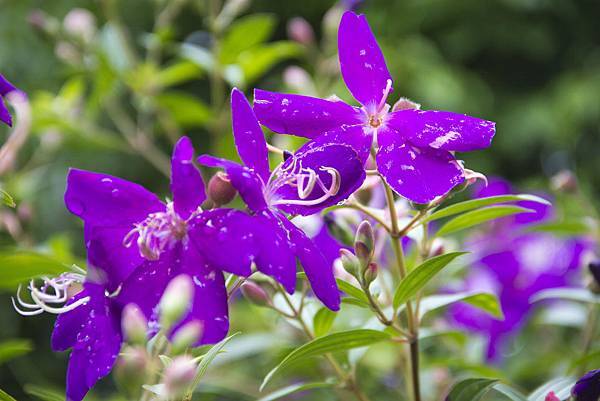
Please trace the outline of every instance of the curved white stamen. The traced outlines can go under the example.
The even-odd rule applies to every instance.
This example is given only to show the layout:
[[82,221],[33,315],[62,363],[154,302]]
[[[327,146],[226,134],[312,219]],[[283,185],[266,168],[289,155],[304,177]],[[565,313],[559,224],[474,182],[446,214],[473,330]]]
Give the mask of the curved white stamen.
[[[301,167],[301,162],[298,162],[299,170],[296,174],[292,174],[291,177],[279,177],[272,181],[270,179],[270,184],[277,181],[277,179],[281,179],[282,185],[270,187],[270,194],[273,195],[283,185],[288,185],[297,186],[298,195],[300,199],[277,199],[270,202],[271,206],[282,205],[295,205],[308,206],[317,205],[336,195],[339,191],[341,184],[341,176],[338,170],[334,168],[325,166],[319,169],[328,173],[331,177],[331,183],[328,188],[319,175],[313,169]],[[306,199],[313,193],[316,185],[324,192],[320,197],[310,200]],[[288,168],[280,170],[289,172]],[[290,164],[295,165],[297,160]]]
[[[392,80],[388,79],[386,83],[386,86],[382,93],[382,97],[377,107],[377,111],[378,113],[382,111],[386,105],[386,101],[391,91],[392,87]],[[388,108],[389,110],[389,106],[388,104]]]
[[60,307],[49,306],[48,304],[63,304],[69,300],[68,290],[71,285],[77,283],[82,283],[84,280],[84,275],[76,273],[66,273],[55,278],[42,277],[43,283],[40,287],[36,286],[35,280],[31,280],[27,288],[30,292],[33,303],[24,301],[21,297],[22,286],[19,285],[16,293],[16,297],[10,297],[14,308],[19,314],[26,316],[33,316],[46,312],[56,314],[62,314],[73,310],[89,302],[91,297],[87,296],[79,299],[71,304]]

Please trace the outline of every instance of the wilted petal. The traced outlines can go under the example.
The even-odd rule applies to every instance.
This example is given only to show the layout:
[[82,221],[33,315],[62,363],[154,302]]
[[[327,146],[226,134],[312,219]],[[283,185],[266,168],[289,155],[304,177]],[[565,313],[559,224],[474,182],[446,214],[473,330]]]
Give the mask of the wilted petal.
[[269,167],[268,152],[263,132],[251,107],[243,93],[236,88],[234,88],[231,95],[231,101],[232,123],[234,137],[239,156],[246,166],[253,169],[264,181],[268,180],[270,172]]
[[193,163],[194,155],[194,150],[190,138],[183,136],[174,147],[171,164],[172,168],[171,179],[171,188],[175,210],[183,219],[187,219],[191,213],[197,210],[200,205],[206,198],[204,183],[200,173]]
[[340,293],[337,286],[333,272],[333,266],[327,261],[314,242],[309,238],[303,232],[287,219],[283,219],[282,222],[286,227],[290,235],[290,239],[295,246],[295,252],[306,274],[312,289],[316,296],[330,309],[335,311],[339,310],[340,302]]
[[343,78],[348,88],[357,101],[364,105],[378,105],[385,95],[386,88],[392,79],[387,67],[382,53],[364,15],[358,15],[352,12],[345,12],[340,23],[338,34],[338,46],[340,67]]
[[208,155],[201,155],[198,159],[199,164],[209,167],[218,168],[223,168],[227,174],[232,184],[236,189],[244,201],[251,210],[258,211],[264,210],[267,206],[263,193],[263,183],[260,177],[253,171],[246,167],[234,162],[224,159],[218,158]]
[[361,122],[361,115],[358,110],[342,101],[332,101],[306,96],[291,94],[285,94],[255,89],[254,94],[254,110],[261,124],[278,133],[295,135],[310,138],[315,138],[321,134],[331,130],[336,129],[343,125],[355,125]]
[[66,205],[70,212],[79,217],[87,223],[97,226],[130,226],[134,223],[142,221],[152,212],[164,211],[165,207],[158,197],[139,185],[113,176],[70,168],[67,179],[67,186],[64,198]]
[[390,127],[399,133],[404,140],[420,147],[428,147],[450,151],[466,152],[486,148],[490,146],[495,133],[495,123],[461,114],[444,111],[422,110],[411,110],[398,111],[391,113],[386,123]]
[[390,130],[379,130],[378,139],[379,150],[376,157],[379,172],[383,175],[386,181],[397,193],[414,202],[421,203],[428,203],[437,197],[445,194],[458,184],[464,181],[463,171],[450,153],[442,150],[427,148],[418,148],[404,142],[398,133]]
[[[293,163],[297,166],[294,170],[301,174],[306,174],[311,171],[318,176],[319,183],[314,183],[312,190],[308,196],[301,198],[298,189],[302,187],[297,182],[292,185],[285,185],[277,190],[273,199],[279,202],[278,208],[290,214],[297,214],[308,215],[317,213],[327,207],[338,204],[348,198],[354,191],[360,187],[366,176],[362,161],[358,157],[357,153],[350,146],[330,143],[326,144],[310,143],[300,148],[295,155],[287,160],[282,167],[293,169]],[[331,196],[326,196],[326,191],[332,192]],[[308,178],[303,181],[308,182]]]

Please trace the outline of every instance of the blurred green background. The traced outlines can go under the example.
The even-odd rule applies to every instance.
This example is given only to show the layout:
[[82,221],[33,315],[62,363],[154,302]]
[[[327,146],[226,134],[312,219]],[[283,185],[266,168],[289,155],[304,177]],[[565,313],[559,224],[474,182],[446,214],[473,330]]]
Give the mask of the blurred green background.
[[[251,87],[327,95],[350,97],[337,73],[335,31],[344,2],[319,0],[285,1],[271,0],[231,1],[232,19],[213,23],[220,1],[116,0],[0,0],[0,72],[28,95],[31,106],[32,126],[10,165],[0,171],[2,187],[15,197],[18,208],[1,210],[2,246],[35,246],[65,262],[77,262],[82,255],[81,226],[62,206],[65,175],[69,166],[106,172],[139,182],[160,193],[168,192],[164,166],[173,142],[180,134],[190,135],[199,153],[211,152],[233,158],[232,140],[228,126],[227,96],[232,84],[242,87],[251,97]],[[544,189],[550,176],[565,168],[574,169],[587,191],[600,196],[600,107],[600,2],[593,0],[365,0],[357,7],[366,14],[385,55],[395,83],[394,100],[403,95],[422,104],[423,108],[455,111],[497,121],[497,135],[490,150],[464,156],[469,168],[491,175],[501,175],[520,185]],[[15,288],[7,284],[0,298],[0,341],[12,338],[30,338],[31,343],[16,343],[17,354],[32,346],[35,351],[5,364],[0,352],[0,387],[20,399],[28,399],[22,385],[33,383],[59,389],[63,386],[66,357],[49,352],[49,339],[52,315],[23,319],[12,310],[9,297]],[[300,15],[314,29],[314,40],[296,30],[305,43],[290,35],[289,22]],[[240,316],[240,327],[258,324],[244,320],[245,305],[233,313]],[[90,14],[71,14],[71,19],[64,17],[75,8],[87,9]],[[12,131],[0,126],[3,142]]]

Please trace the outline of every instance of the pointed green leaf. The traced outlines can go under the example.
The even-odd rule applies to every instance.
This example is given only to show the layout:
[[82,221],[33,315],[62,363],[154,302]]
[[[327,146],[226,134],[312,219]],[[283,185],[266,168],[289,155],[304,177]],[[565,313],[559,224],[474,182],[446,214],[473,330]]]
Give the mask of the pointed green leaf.
[[329,352],[337,352],[367,346],[389,339],[390,335],[381,331],[366,329],[352,330],[330,334],[322,337],[317,338],[295,349],[291,352],[274,368],[268,373],[261,384],[260,390],[261,392],[268,383],[274,377],[276,373],[304,359],[322,355]]
[[502,394],[507,398],[513,401],[527,401],[527,398],[521,393],[517,390],[503,383],[498,383],[493,386],[494,390]]
[[0,389],[0,401],[16,401],[16,399],[11,396],[4,391]]
[[314,389],[332,387],[337,384],[334,382],[313,382],[311,383],[301,383],[295,384],[282,388],[256,400],[257,401],[273,401],[278,400],[296,393]]
[[33,397],[42,401],[65,401],[64,392],[60,392],[32,384],[28,384],[24,386],[25,392],[29,395]]
[[30,280],[30,279],[44,275],[57,275],[70,270],[71,268],[49,256],[32,251],[10,250],[0,253],[0,289],[4,289],[14,291],[19,284]]
[[16,207],[16,204],[14,200],[10,194],[4,190],[0,189],[0,199],[4,205],[8,206],[12,208]]
[[17,339],[0,342],[0,365],[9,360],[28,353],[34,349],[30,340]]
[[234,63],[236,59],[242,52],[267,41],[271,35],[275,26],[276,20],[274,15],[268,14],[254,14],[239,19],[233,24],[225,35],[221,43],[220,54],[220,60],[222,64],[227,64]]
[[495,219],[521,213],[529,213],[534,211],[519,206],[507,205],[505,206],[493,206],[474,210],[463,214],[450,220],[441,227],[436,234],[436,236],[442,236],[457,232]]
[[329,332],[338,314],[334,312],[327,308],[323,307],[315,315],[313,321],[314,333],[316,337],[321,337]]
[[479,378],[468,378],[454,385],[446,398],[446,401],[480,401],[483,397],[498,381],[497,379]]
[[419,309],[420,319],[429,312],[449,305],[458,302],[465,302],[477,308],[482,310],[499,319],[503,319],[503,313],[499,302],[496,296],[492,294],[484,292],[464,292],[462,293],[434,295],[425,297],[421,300]]
[[567,287],[563,288],[554,288],[543,290],[534,295],[530,299],[531,303],[549,299],[559,299],[568,300],[586,303],[599,304],[600,302],[600,295],[595,294],[588,289],[580,288],[574,288]]
[[572,221],[565,221],[544,223],[535,225],[529,228],[528,231],[537,232],[545,232],[550,233],[561,236],[569,236],[584,235],[590,233],[591,229],[590,225],[584,221],[570,220]]
[[429,282],[435,275],[456,258],[466,253],[467,252],[453,252],[450,253],[431,258],[409,272],[409,273],[400,283],[395,292],[393,302],[395,310],[405,303]]
[[223,349],[228,342],[237,335],[239,334],[239,332],[233,334],[214,345],[210,349],[206,354],[204,354],[199,364],[198,365],[198,369],[196,377],[194,381],[194,388],[198,385],[200,381],[207,371],[210,364]]

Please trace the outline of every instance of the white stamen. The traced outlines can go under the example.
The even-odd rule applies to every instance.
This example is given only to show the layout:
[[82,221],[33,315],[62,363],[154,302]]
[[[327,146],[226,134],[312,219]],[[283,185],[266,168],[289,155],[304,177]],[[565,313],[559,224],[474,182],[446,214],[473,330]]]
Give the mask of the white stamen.
[[[11,299],[14,309],[20,314],[24,316],[31,316],[38,315],[44,312],[55,314],[62,314],[73,310],[82,305],[86,304],[90,300],[89,296],[81,298],[74,302],[68,305],[60,307],[49,306],[48,304],[65,304],[69,299],[68,290],[71,285],[77,283],[82,283],[84,280],[84,275],[76,273],[65,273],[55,278],[42,277],[43,283],[39,288],[36,285],[35,280],[31,280],[27,288],[30,292],[33,303],[24,301],[21,297],[21,285],[17,288],[16,299],[12,296]],[[48,292],[51,287],[52,291]]]

